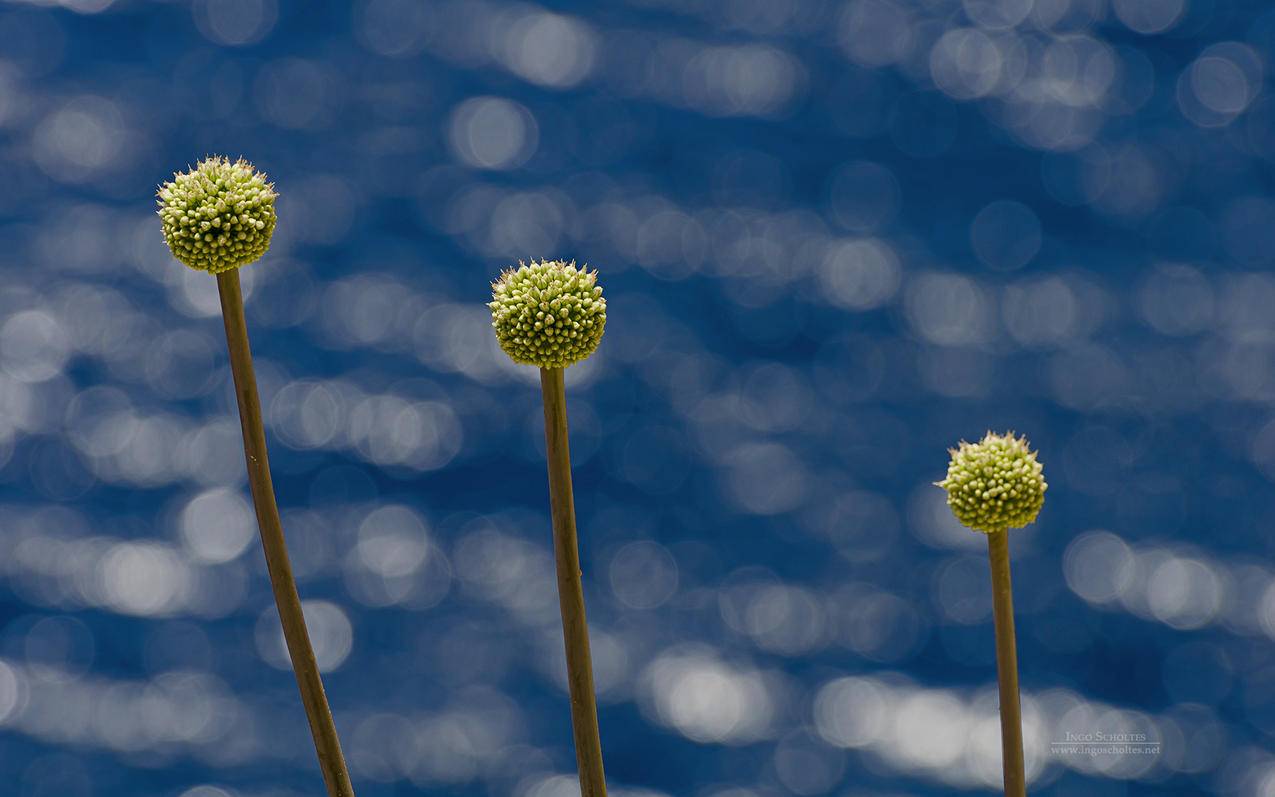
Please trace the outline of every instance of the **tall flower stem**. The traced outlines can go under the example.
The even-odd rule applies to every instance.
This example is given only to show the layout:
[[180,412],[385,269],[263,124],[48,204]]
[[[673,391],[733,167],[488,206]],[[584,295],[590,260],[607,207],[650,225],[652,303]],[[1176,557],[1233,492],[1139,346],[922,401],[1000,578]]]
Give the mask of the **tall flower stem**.
[[549,484],[558,591],[563,628],[575,748],[582,797],[606,797],[606,791],[589,641],[581,576],[573,496],[563,368],[540,368],[540,375],[544,412]]
[[237,268],[216,275],[243,436],[247,471],[270,580],[286,643],[329,797],[353,797],[354,793],[305,622],[287,551],[271,478],[259,398],[252,361]]
[[1007,529],[1001,529],[987,535],[992,585],[1002,740],[1003,781],[1005,797],[1025,797],[1025,781],[1023,743],[1011,580]]

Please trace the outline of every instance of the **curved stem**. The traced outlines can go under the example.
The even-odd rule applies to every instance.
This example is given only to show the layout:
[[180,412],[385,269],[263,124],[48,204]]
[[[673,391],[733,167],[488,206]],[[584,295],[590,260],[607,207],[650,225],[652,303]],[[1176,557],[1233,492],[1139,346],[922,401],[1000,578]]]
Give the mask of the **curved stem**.
[[217,274],[217,281],[243,436],[247,471],[270,580],[286,643],[329,797],[353,797],[354,793],[307,630],[288,555],[271,479],[259,398],[252,361],[237,270],[233,269]]
[[573,731],[582,797],[607,797],[594,688],[591,658],[579,559],[571,474],[563,369],[556,368],[540,370],[544,415],[552,521],[558,588],[568,675]]
[[1003,782],[1005,797],[1025,797],[1024,757],[1011,580],[1007,529],[988,534],[988,545],[992,584],[1002,739]]

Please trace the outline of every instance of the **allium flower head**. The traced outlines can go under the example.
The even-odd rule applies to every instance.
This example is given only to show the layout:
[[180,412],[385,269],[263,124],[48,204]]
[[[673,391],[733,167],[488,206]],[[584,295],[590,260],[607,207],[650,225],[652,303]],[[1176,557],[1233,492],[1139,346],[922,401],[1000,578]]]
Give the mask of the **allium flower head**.
[[546,368],[564,368],[589,356],[597,347],[602,337],[606,321],[606,302],[597,283],[597,273],[562,261],[533,261],[507,270],[492,284],[493,300],[489,304],[497,337],[502,350],[515,362]]
[[277,195],[264,176],[243,159],[233,162],[223,157],[213,156],[199,162],[194,170],[175,174],[173,180],[165,183],[158,189],[157,198],[165,239],[175,258],[191,268],[217,273],[244,266],[259,259],[268,249],[276,222],[274,202]]
[[1000,436],[989,431],[980,442],[973,444],[962,441],[957,449],[950,450],[951,458],[946,479],[936,484],[947,491],[947,503],[960,522],[973,530],[988,533],[1026,526],[1034,521],[1043,505],[1047,485],[1036,452],[1030,450],[1027,438],[1016,438],[1012,431]]

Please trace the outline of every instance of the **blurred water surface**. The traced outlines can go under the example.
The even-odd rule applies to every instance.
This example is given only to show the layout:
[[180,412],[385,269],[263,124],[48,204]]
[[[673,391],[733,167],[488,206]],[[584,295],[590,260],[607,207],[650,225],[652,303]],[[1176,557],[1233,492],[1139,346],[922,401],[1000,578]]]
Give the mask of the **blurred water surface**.
[[[991,792],[1000,779],[990,601],[982,538],[955,525],[937,488],[949,445],[992,428],[1025,431],[1041,451],[1051,489],[1039,523],[1013,536],[1029,773],[1036,795],[1275,795],[1275,569],[1269,563],[1275,507],[1275,100],[1270,89],[1275,10],[1261,0],[541,0],[324,0],[11,0],[0,4],[0,722],[0,791],[22,797],[283,797],[321,790],[256,541],[213,280],[171,260],[152,211],[155,185],[209,152],[250,158],[278,184],[280,221],[271,253],[242,272],[281,506],[315,644],[360,795],[450,794],[567,797],[576,793],[548,524],[540,410],[533,369],[513,367],[496,348],[485,306],[488,280],[520,258],[563,256],[598,267],[610,302],[610,329],[596,356],[567,372],[577,495],[608,774],[615,797],[887,797]],[[1050,743],[1105,732],[1160,742],[1154,754],[1067,754]]]

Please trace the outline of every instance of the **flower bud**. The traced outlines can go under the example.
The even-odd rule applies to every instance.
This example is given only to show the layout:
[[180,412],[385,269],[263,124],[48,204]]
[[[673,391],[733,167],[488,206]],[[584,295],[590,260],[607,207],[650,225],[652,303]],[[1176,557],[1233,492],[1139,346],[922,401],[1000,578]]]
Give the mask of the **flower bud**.
[[564,368],[589,356],[597,347],[602,337],[606,321],[606,302],[597,283],[597,274],[561,261],[533,261],[507,270],[492,284],[493,300],[489,305],[498,341],[503,351],[515,362],[546,368]]
[[164,237],[174,257],[191,268],[216,273],[244,266],[258,260],[268,249],[276,222],[274,202],[277,195],[264,176],[243,159],[233,163],[224,157],[214,156],[199,162],[194,170],[175,174],[173,179],[160,187],[157,196]]
[[973,530],[990,533],[1026,526],[1034,521],[1043,505],[1047,485],[1036,452],[1030,450],[1027,438],[1016,438],[1011,431],[1002,436],[989,431],[980,442],[973,444],[962,441],[957,449],[950,450],[951,457],[946,479],[935,484],[947,490],[947,504],[960,522]]

